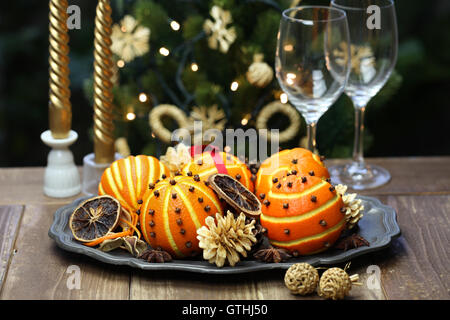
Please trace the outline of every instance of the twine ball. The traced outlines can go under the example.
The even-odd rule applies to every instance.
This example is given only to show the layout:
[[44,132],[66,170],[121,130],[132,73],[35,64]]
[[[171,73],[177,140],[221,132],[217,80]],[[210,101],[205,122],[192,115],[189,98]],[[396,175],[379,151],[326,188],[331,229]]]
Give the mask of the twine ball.
[[318,272],[314,267],[307,263],[296,263],[291,266],[287,271],[284,279],[286,287],[290,290],[292,294],[306,295],[313,293],[316,289],[319,282],[319,276]]
[[263,54],[255,54],[253,62],[248,69],[246,76],[249,83],[257,87],[263,88],[267,86],[271,82],[273,78],[273,71],[271,67],[265,62],[263,62]]
[[346,271],[342,270],[344,269],[334,267],[327,270],[323,273],[320,279],[319,286],[318,294],[323,298],[335,300],[342,299],[348,294],[351,289],[352,285],[352,281]]

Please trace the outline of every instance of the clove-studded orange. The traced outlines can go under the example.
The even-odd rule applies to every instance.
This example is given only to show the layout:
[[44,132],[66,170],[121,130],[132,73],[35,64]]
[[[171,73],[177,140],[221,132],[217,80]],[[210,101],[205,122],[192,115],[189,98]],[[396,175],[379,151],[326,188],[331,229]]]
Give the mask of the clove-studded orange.
[[223,210],[222,205],[219,199],[212,189],[207,186],[200,179],[187,176],[178,175],[174,177],[164,179],[158,183],[144,195],[141,208],[140,221],[140,227],[145,240],[154,248],[159,247],[168,252],[174,257],[181,258],[193,256],[201,252],[196,230],[204,225],[207,216],[213,216],[217,213],[223,214]]
[[150,186],[155,184],[158,180],[170,175],[169,169],[157,159],[151,156],[139,155],[137,156],[132,156],[114,161],[104,172],[101,178],[98,191],[100,196],[106,194],[116,198],[125,209],[131,212],[137,212],[141,204],[143,196]]
[[328,179],[330,176],[328,171],[321,160],[319,156],[304,148],[296,148],[292,149],[287,149],[274,154],[263,162],[258,170],[255,185],[255,194],[263,201],[264,196],[272,187],[275,181],[283,177],[291,174],[296,175],[302,174],[305,175],[312,175],[324,179]]
[[[210,176],[219,172],[216,166],[221,166],[225,168],[227,172],[226,173],[236,179],[252,192],[254,189],[254,184],[252,180],[252,175],[246,164],[233,155],[223,152],[218,152],[217,156],[213,157],[210,152],[205,152],[197,155],[187,164],[183,168],[181,173],[184,175],[193,176],[198,175],[202,181],[207,181]],[[217,158],[221,162],[217,164]]]
[[325,180],[315,176],[295,175],[291,175],[280,178],[266,195],[262,205],[262,213],[260,217],[261,225],[267,229],[267,236],[272,245],[286,249],[295,255],[307,255],[317,253],[325,250],[334,244],[345,227],[345,214],[341,210],[344,205],[343,200],[332,185]]

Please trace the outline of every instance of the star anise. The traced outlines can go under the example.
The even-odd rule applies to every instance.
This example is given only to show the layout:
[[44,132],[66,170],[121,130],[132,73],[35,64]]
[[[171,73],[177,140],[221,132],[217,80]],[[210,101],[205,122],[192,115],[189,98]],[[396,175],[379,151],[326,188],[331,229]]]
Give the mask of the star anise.
[[148,262],[153,263],[161,263],[168,262],[172,261],[172,256],[167,252],[163,250],[157,249],[148,249],[142,253],[138,258],[145,260]]
[[272,262],[277,263],[288,260],[292,257],[288,252],[287,250],[279,248],[271,247],[268,248],[259,250],[252,256],[256,259],[267,263],[271,263]]
[[361,236],[355,233],[343,238],[336,243],[335,248],[344,250],[345,251],[349,249],[357,248],[363,246],[370,246],[370,243],[365,239]]

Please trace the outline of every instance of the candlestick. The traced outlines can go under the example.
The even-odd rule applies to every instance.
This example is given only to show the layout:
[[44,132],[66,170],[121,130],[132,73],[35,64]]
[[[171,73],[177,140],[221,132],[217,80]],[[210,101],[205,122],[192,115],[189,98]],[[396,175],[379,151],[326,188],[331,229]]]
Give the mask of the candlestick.
[[54,138],[49,129],[41,134],[41,140],[47,145],[52,148],[48,155],[44,178],[44,192],[46,196],[57,198],[63,198],[77,195],[81,190],[80,178],[77,167],[75,165],[72,153],[68,148],[77,140],[78,134],[71,129],[67,138],[63,139],[58,139]]
[[68,0],[49,0],[49,125],[50,129],[42,133],[41,138],[44,143],[52,148],[48,155],[44,178],[44,183],[43,187],[45,195],[50,197],[61,198],[73,196],[80,193],[81,187],[79,174],[74,162],[72,153],[68,147],[75,142],[78,136],[76,132],[71,130],[71,118],[72,118],[70,97],[69,64],[69,40],[67,24],[68,13],[67,15]]
[[56,139],[63,139],[68,138],[71,127],[71,118],[72,118],[70,97],[69,64],[69,48],[68,44],[69,40],[67,24],[66,22],[68,17],[67,10],[68,4],[67,0],[49,0],[49,83],[49,125],[52,137]]
[[114,129],[112,112],[113,110],[113,94],[112,92],[113,84],[111,80],[113,73],[113,64],[111,46],[112,20],[111,15],[112,11],[109,0],[99,0],[96,11],[94,38],[94,100],[94,151],[96,163],[111,163],[114,159],[114,137],[113,133]]

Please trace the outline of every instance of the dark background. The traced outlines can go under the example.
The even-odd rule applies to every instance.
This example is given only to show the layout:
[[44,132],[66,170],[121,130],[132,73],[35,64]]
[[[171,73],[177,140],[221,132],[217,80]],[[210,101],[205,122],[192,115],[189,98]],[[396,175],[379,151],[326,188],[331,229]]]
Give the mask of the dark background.
[[[393,156],[450,155],[449,123],[450,117],[449,99],[450,93],[450,0],[415,1],[396,0],[399,34],[399,53],[396,71],[403,77],[401,86],[383,107],[371,110],[370,105],[367,110],[366,125],[371,134],[372,140],[365,154],[372,157]],[[40,140],[40,134],[48,128],[48,1],[14,0],[0,3],[0,166],[45,166],[48,149]],[[92,107],[83,93],[83,81],[92,74],[94,17],[97,0],[73,0],[68,3],[80,6],[82,15],[81,30],[70,30],[71,87],[73,120],[72,127],[79,135],[78,141],[71,147],[77,164],[81,164],[84,155],[93,151],[90,129],[92,125]],[[321,133],[317,135],[319,147]],[[340,99],[348,99],[344,94]]]

